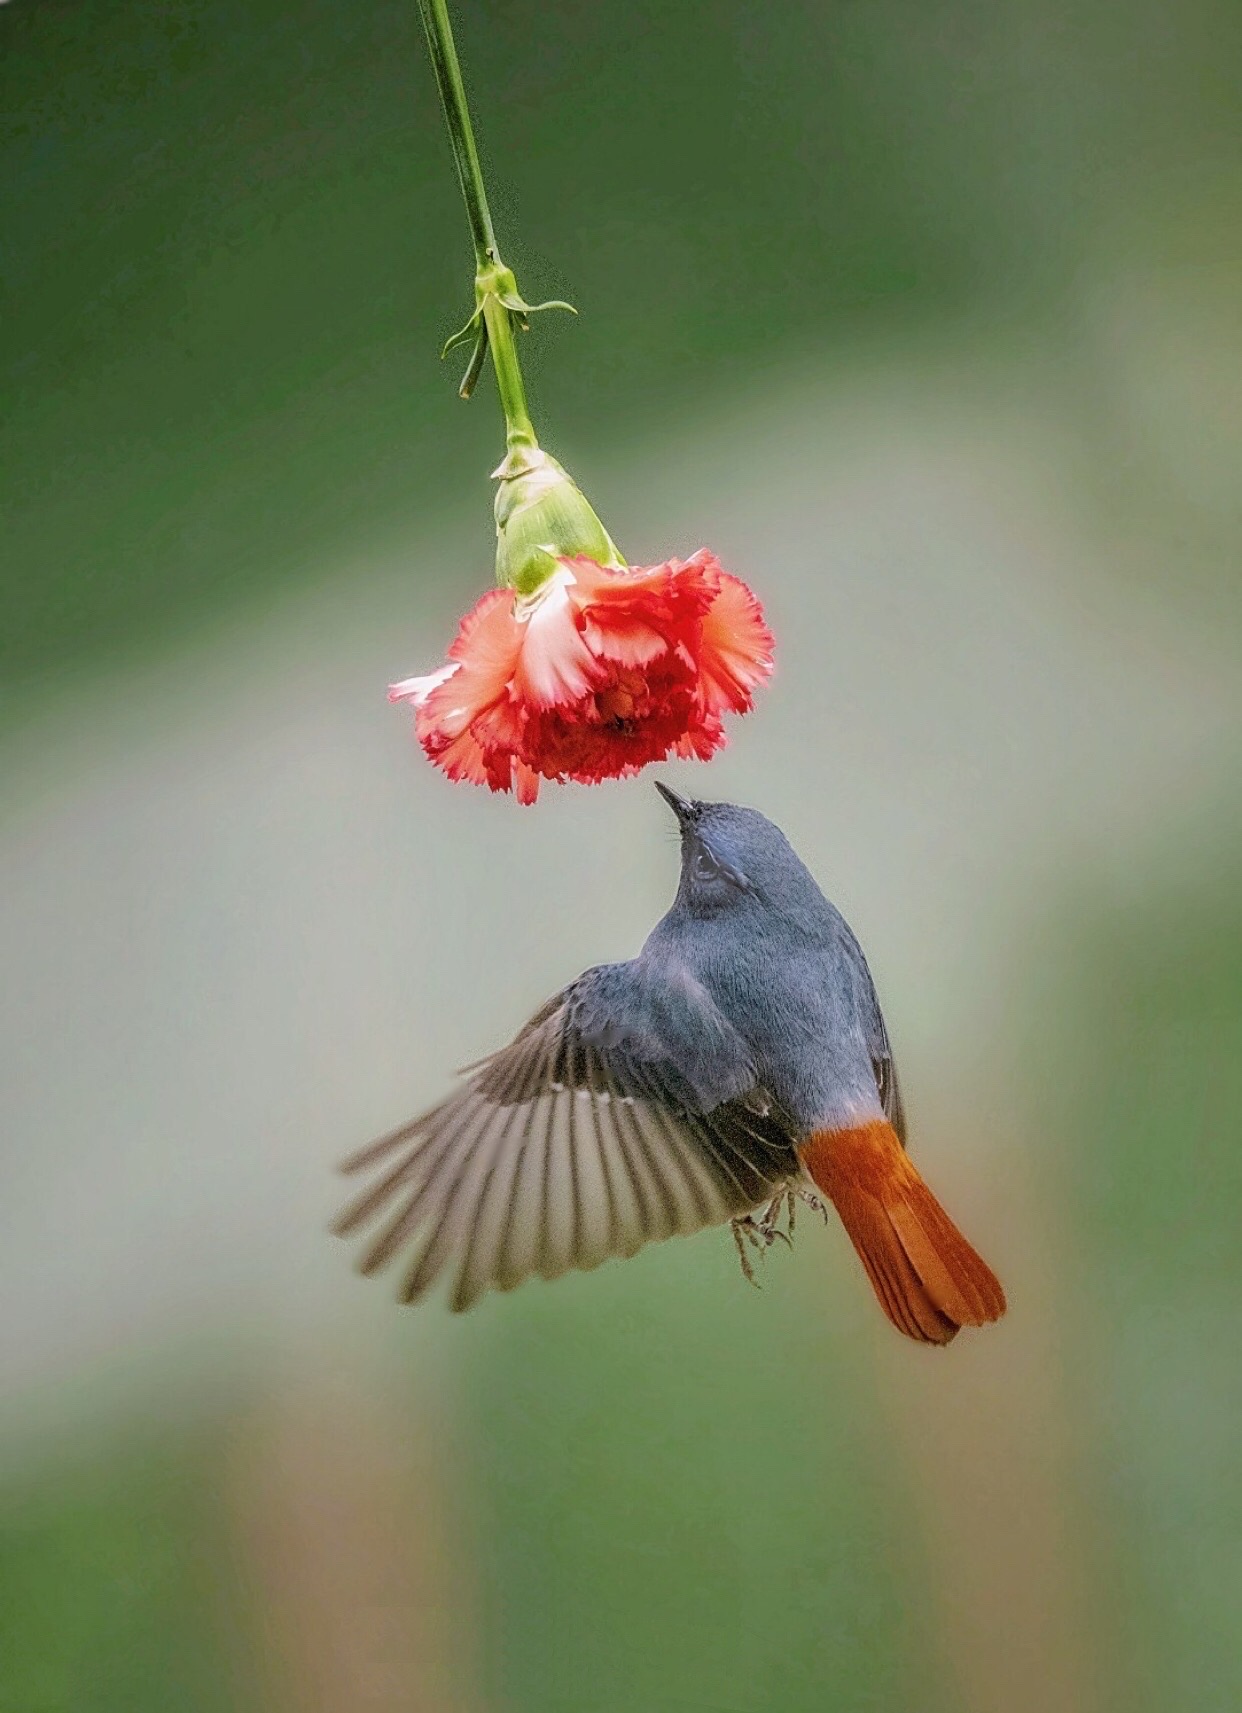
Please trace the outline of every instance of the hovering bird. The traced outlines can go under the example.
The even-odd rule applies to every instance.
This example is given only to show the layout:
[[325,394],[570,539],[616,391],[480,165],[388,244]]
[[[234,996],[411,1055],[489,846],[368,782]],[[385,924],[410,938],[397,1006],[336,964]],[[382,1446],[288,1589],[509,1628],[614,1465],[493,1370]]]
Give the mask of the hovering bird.
[[467,1309],[488,1289],[509,1290],[534,1274],[550,1279],[706,1226],[731,1224],[746,1277],[753,1279],[746,1246],[768,1247],[799,1196],[824,1211],[819,1192],[836,1208],[889,1321],[912,1340],[946,1345],[961,1328],[996,1321],[1007,1306],[1001,1284],[947,1215],[905,1153],[906,1126],[893,1055],[869,969],[855,936],[775,825],[752,808],[687,800],[658,784],[681,829],[681,874],[676,899],[633,960],[591,968],[543,1006],[509,1045],[466,1070],[466,1081],[445,1101],[344,1161],[343,1171],[379,1174],[334,1224],[343,1237],[386,1217],[360,1259],[368,1274],[408,1251],[400,1298],[413,1303],[449,1270],[452,1308]]

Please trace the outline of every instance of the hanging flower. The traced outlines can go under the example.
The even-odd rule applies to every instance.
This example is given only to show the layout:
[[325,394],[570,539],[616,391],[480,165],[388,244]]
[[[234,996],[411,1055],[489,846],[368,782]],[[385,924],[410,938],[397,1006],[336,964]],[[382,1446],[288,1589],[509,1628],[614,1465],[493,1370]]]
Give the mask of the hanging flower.
[[497,589],[485,594],[464,617],[442,668],[389,686],[389,699],[412,705],[417,735],[428,757],[450,777],[516,793],[522,802],[534,803],[543,779],[589,783],[630,774],[669,755],[707,759],[725,743],[724,714],[750,710],[754,689],[771,675],[773,642],[755,596],[705,549],[684,560],[630,569],[586,498],[558,462],[540,448],[527,403],[515,338],[538,312],[573,307],[561,301],[529,304],[500,256],[445,0],[419,2],[469,221],[475,260],[473,309],[443,350],[470,349],[459,393],[469,399],[490,357],[505,423],[506,456],[496,472]]
[[413,706],[417,735],[428,758],[451,778],[516,792],[520,802],[534,803],[542,779],[587,783],[627,776],[672,754],[706,760],[725,743],[723,716],[750,710],[754,689],[771,674],[773,641],[755,596],[707,550],[650,567],[628,567],[585,499],[556,461],[537,449],[523,448],[497,471],[498,573],[505,586],[487,592],[464,617],[441,669],[390,686],[389,698]]
[[707,760],[725,741],[723,715],[750,709],[754,690],[771,672],[772,639],[755,596],[705,549],[688,559],[644,568],[606,567],[582,557],[560,559],[553,574],[529,596],[505,589],[489,590],[463,619],[444,668],[391,686],[389,698],[413,705],[423,751],[451,777],[514,792],[526,804],[535,801],[541,779],[587,783],[629,775],[671,754]]

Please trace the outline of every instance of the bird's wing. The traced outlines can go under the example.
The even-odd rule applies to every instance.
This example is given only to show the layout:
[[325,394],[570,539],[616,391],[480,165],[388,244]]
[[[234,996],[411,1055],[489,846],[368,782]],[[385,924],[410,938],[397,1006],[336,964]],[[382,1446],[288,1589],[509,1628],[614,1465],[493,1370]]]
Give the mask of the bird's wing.
[[382,1170],[374,1183],[337,1220],[334,1230],[348,1236],[382,1215],[388,1217],[362,1257],[363,1272],[377,1271],[403,1250],[412,1254],[400,1293],[405,1302],[419,1298],[448,1267],[454,1272],[452,1307],[466,1309],[488,1288],[510,1289],[535,1272],[547,1279],[636,1252],[645,1243],[719,1224],[762,1203],[796,1167],[788,1129],[757,1081],[743,1042],[696,983],[650,972],[635,962],[591,970],[541,1009],[511,1044],[468,1070],[466,1083],[443,1103],[345,1161],[344,1171]]
[[881,1015],[879,1019],[883,1037],[883,1050],[878,1056],[873,1053],[872,1064],[883,1111],[904,1149],[907,1138],[907,1123],[903,1099],[895,1063]]
[[844,951],[855,973],[856,991],[876,1085],[884,1114],[904,1147],[907,1139],[907,1120],[894,1055],[872,976],[860,944],[842,918]]

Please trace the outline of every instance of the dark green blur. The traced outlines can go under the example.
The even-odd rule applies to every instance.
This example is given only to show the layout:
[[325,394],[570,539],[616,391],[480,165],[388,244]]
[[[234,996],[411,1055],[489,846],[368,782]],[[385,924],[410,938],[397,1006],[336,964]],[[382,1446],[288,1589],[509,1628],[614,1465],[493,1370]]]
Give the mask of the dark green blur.
[[[467,409],[436,352],[470,307],[471,252],[414,4],[256,1],[116,5],[20,0],[0,13],[0,106],[3,110],[0,509],[4,522],[0,679],[11,702],[27,681],[135,657],[307,576],[326,551],[429,505],[445,481],[484,480],[502,445],[487,385]],[[1120,9],[1033,0],[999,10],[894,0],[790,0],[774,14],[743,0],[696,0],[671,8],[553,1],[461,7],[457,27],[502,245],[529,297],[569,296],[581,323],[543,319],[525,342],[537,427],[585,481],[622,439],[792,355],[944,319],[1030,327],[1055,317],[1092,224],[1120,208],[1141,221],[1166,184],[1237,151],[1237,15],[1228,4]]]

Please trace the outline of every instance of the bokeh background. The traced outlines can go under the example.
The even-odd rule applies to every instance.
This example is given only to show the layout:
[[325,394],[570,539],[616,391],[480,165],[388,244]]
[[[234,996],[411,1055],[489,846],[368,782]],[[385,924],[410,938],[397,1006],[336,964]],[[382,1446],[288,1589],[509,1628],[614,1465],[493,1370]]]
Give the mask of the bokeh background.
[[672,894],[677,850],[650,782],[547,793],[535,812],[448,785],[424,764],[384,685],[431,664],[490,573],[489,480],[501,439],[488,379],[467,408],[436,350],[470,304],[467,238],[413,0],[14,0],[0,10],[1,449],[0,939],[5,979],[0,1075],[0,1708],[19,1712],[768,1713],[1225,1713],[1242,1705],[1242,610],[1242,12],[1232,0],[801,0],[606,6],[595,0],[462,0],[457,25],[505,253],[530,297],[571,296],[582,319],[543,317],[524,345],[537,421],[634,561],[711,546],[763,594],[779,636],[779,677],[714,766],[665,770],[683,789],[757,804],[781,822],[868,946],[899,1051],[919,1161],[1010,1287],[1008,1320],[941,1353],[906,1346],[880,1317],[840,1232],[804,1226],[749,1291],[720,1231],[451,1317],[437,1304],[403,1314],[328,1235],[338,1156],[419,1107],[583,965],[630,953]]

